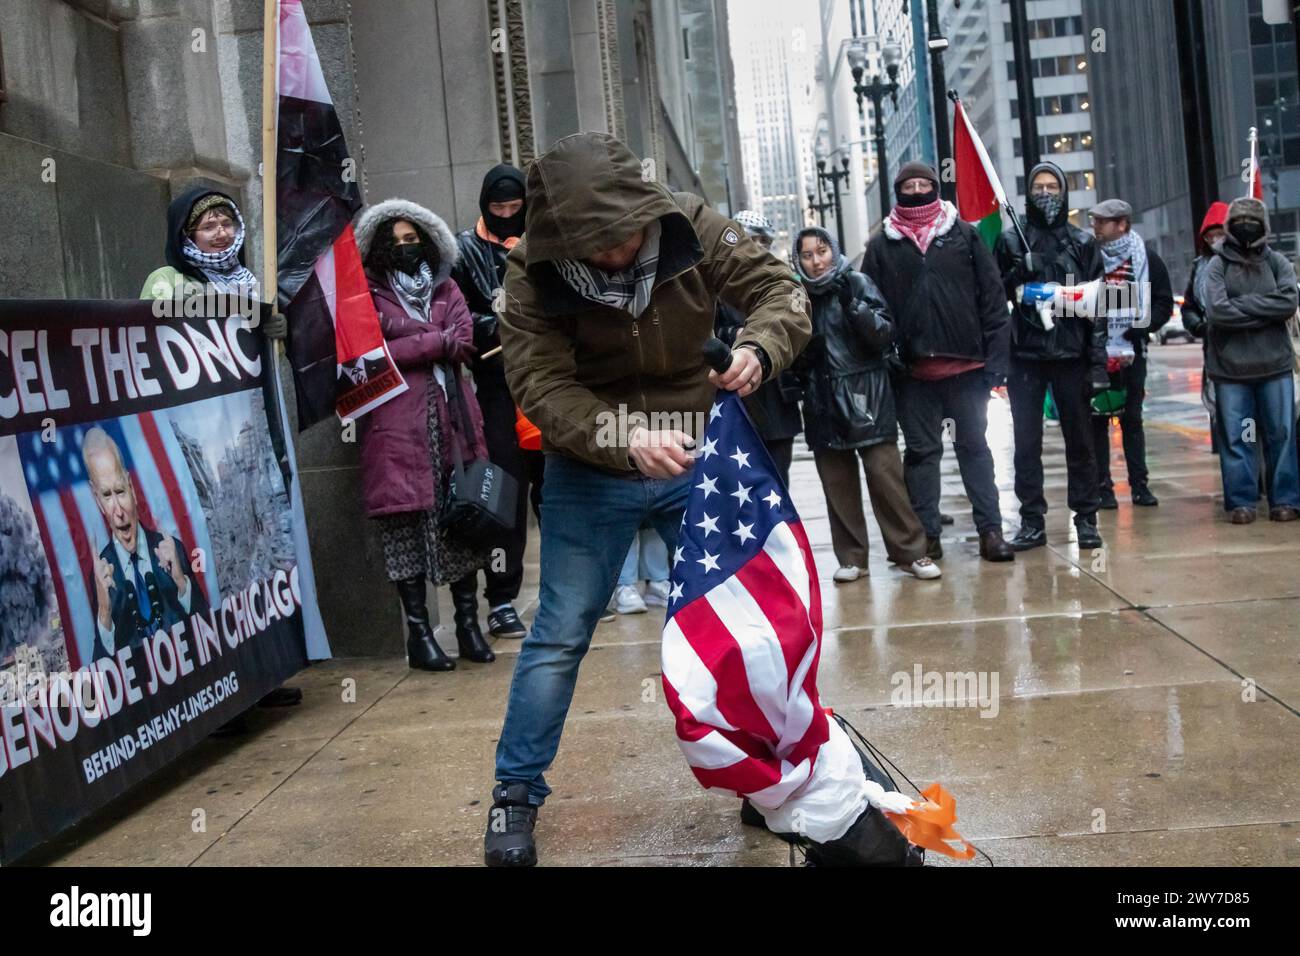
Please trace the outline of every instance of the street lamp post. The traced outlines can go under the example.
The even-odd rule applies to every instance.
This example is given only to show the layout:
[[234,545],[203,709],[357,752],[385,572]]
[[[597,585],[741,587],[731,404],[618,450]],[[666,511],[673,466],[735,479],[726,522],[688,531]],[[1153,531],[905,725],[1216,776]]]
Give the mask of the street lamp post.
[[951,146],[948,119],[944,52],[949,45],[940,28],[938,8],[938,0],[927,0],[927,14],[929,33],[927,44],[931,59],[931,80],[935,130],[935,145],[940,175],[940,188],[943,198],[950,201],[955,200],[955,182],[950,182],[948,177],[942,175],[945,161],[951,157]]
[[873,105],[874,121],[874,138],[877,161],[877,177],[880,189],[881,219],[887,214],[891,206],[883,115],[883,98],[887,93],[896,109],[898,86],[897,77],[902,56],[901,47],[887,35],[886,42],[880,47],[880,56],[889,79],[886,83],[877,72],[873,72],[868,83],[862,83],[866,67],[867,51],[865,38],[855,38],[851,41],[847,54],[852,73],[859,114],[862,117],[864,97],[869,97]]
[[822,188],[822,182],[820,174],[816,178],[816,201],[814,201],[814,196],[811,192],[807,194],[809,208],[815,212],[818,218],[819,225],[824,229],[825,225],[826,212],[832,207],[833,203],[828,199],[823,199]]
[[821,183],[825,182],[831,198],[827,201],[827,205],[833,206],[836,223],[836,231],[841,253],[844,252],[845,241],[842,218],[842,209],[840,197],[840,182],[849,178],[849,158],[845,154],[840,161],[841,169],[836,171],[833,167],[830,172],[826,171],[827,162],[825,157],[819,157],[817,161],[819,192]]

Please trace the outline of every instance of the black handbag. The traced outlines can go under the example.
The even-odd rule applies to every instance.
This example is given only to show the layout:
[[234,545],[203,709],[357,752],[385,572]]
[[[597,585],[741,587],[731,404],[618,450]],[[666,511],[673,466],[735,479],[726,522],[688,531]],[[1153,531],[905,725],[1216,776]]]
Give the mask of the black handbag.
[[[504,468],[483,457],[464,463],[455,436],[450,436],[453,465],[440,511],[440,523],[455,537],[467,543],[479,544],[515,527],[519,492],[518,482]],[[443,365],[448,384],[447,399],[450,414],[456,416],[464,435],[473,436],[473,428],[460,390],[461,379],[453,365]]]

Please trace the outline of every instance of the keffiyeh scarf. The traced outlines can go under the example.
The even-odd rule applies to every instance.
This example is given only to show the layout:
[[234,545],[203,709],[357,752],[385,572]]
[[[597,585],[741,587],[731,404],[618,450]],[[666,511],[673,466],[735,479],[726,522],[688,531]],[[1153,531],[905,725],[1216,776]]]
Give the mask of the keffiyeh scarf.
[[1135,352],[1134,344],[1124,336],[1136,324],[1140,328],[1147,328],[1150,322],[1149,281],[1149,268],[1145,244],[1139,235],[1131,229],[1123,237],[1100,245],[1105,273],[1106,285],[1104,289],[1108,331],[1108,355],[1127,358]]
[[238,226],[233,241],[225,250],[205,254],[187,235],[182,242],[181,251],[186,260],[203,272],[208,281],[222,293],[237,293],[256,288],[257,281],[253,273],[239,262],[239,254],[245,239],[245,223],[238,208],[232,207]]
[[555,261],[556,268],[567,283],[580,295],[589,300],[629,312],[634,318],[639,317],[649,303],[657,271],[661,230],[660,222],[656,221],[646,227],[644,241],[633,263],[619,272],[611,273],[594,268],[579,260],[560,259]]
[[419,273],[415,276],[399,270],[395,270],[389,273],[390,286],[396,294],[411,317],[423,322],[430,321],[430,308],[433,289],[433,277],[431,269],[427,261],[421,263]]

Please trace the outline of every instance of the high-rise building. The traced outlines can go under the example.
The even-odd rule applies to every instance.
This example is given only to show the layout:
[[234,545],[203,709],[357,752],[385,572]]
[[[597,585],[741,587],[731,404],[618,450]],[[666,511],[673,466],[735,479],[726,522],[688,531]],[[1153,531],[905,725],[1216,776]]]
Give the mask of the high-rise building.
[[884,105],[888,177],[904,163],[915,160],[936,164],[928,46],[925,0],[902,3],[897,0],[872,0],[874,26],[871,31],[884,43],[892,40],[901,45],[902,57],[898,72],[897,106],[891,100]]
[[[1066,174],[1071,203],[1070,218],[1078,225],[1087,226],[1087,211],[1097,200],[1088,38],[1080,8],[1087,0],[1031,0],[1026,6],[1040,157],[1059,165]],[[940,0],[940,27],[950,44],[944,58],[948,86],[957,90],[1015,208],[1023,212],[1025,188],[1009,4],[1004,0]]]
[[815,46],[800,12],[779,0],[753,0],[731,6],[730,30],[736,83],[736,105],[750,206],[770,219],[777,234],[773,249],[783,253],[804,222],[805,196],[814,187],[813,138],[816,115],[813,105]]
[[[1185,39],[1177,35],[1171,5],[1106,0],[1082,0],[1085,29],[1105,39],[1089,56],[1095,99],[1099,194],[1124,198],[1134,206],[1136,230],[1155,245],[1169,267],[1176,286],[1181,289],[1195,252],[1189,190],[1176,49]],[[1210,78],[1212,135],[1220,188],[1215,198],[1227,201],[1247,193],[1242,176],[1249,153],[1249,127],[1257,126],[1264,198],[1269,210],[1275,247],[1294,257],[1297,247],[1297,209],[1300,205],[1300,113],[1294,31],[1290,24],[1271,26],[1262,19],[1260,0],[1203,0],[1206,66]],[[1140,89],[1135,90],[1134,75],[1141,75]]]

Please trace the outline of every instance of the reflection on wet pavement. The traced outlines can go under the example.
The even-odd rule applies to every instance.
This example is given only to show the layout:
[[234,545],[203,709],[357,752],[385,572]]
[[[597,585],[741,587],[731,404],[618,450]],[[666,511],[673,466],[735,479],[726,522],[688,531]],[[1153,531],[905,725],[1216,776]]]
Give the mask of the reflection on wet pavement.
[[[1300,857],[1300,524],[1233,527],[1223,521],[1217,468],[1200,399],[1199,346],[1153,347],[1147,407],[1149,464],[1159,508],[1138,510],[1129,504],[1118,426],[1110,438],[1120,509],[1100,514],[1105,549],[1080,554],[1066,507],[1064,458],[1058,432],[1049,424],[1044,442],[1049,546],[1000,565],[982,563],[951,449],[944,458],[943,507],[957,522],[944,530],[943,579],[920,582],[892,568],[874,546],[867,579],[835,586],[824,502],[810,455],[797,454],[791,489],[815,548],[826,608],[820,684],[824,702],[846,715],[921,787],[939,779],[957,796],[961,830],[1000,864],[1297,865]],[[498,663],[463,666],[452,674],[409,673],[401,659],[336,661],[310,669],[293,682],[307,692],[302,708],[254,714],[256,733],[242,740],[205,742],[197,751],[69,836],[47,858],[67,864],[478,864],[499,726],[518,643],[497,642]],[[735,798],[701,791],[680,756],[658,684],[658,616],[649,612],[600,625],[584,668],[537,832],[543,864],[620,865],[788,865],[785,844],[740,825]],[[1005,400],[994,398],[989,417],[1005,526],[1012,533],[1018,525],[1011,470],[1010,419]],[[534,536],[520,609],[535,597],[538,568]],[[207,833],[190,829],[194,807],[208,811]],[[341,681],[357,680],[358,702],[342,701]]]

